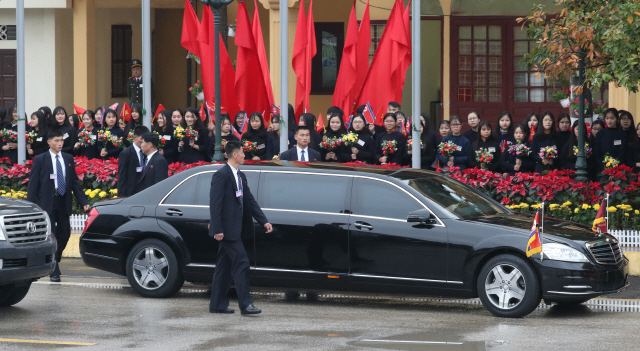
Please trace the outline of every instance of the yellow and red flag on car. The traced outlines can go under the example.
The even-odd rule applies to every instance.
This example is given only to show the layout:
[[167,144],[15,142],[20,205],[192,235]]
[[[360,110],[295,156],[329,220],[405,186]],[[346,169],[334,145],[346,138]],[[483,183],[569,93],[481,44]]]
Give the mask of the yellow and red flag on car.
[[606,216],[606,209],[608,205],[605,198],[603,200],[595,218],[593,223],[592,230],[595,234],[604,233],[608,231],[607,219]]
[[540,238],[540,209],[536,213],[526,249],[526,257],[530,257],[534,254],[542,252],[542,246]]

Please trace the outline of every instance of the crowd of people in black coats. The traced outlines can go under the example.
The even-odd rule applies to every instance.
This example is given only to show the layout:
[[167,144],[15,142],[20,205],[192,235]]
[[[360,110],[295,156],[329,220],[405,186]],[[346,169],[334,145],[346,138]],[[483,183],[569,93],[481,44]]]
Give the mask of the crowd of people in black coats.
[[[410,141],[413,122],[401,111],[398,103],[390,102],[380,124],[369,123],[363,114],[365,106],[360,106],[346,124],[344,111],[336,107],[328,108],[326,128],[316,131],[317,119],[313,114],[305,113],[296,118],[289,104],[289,120],[281,126],[280,115],[273,115],[267,123],[261,113],[254,112],[247,119],[245,111],[240,111],[232,118],[227,114],[222,114],[221,127],[223,140],[239,140],[253,142],[256,149],[246,157],[255,160],[269,160],[280,155],[280,132],[287,131],[290,149],[296,146],[294,134],[296,126],[307,126],[311,133],[309,147],[319,152],[323,162],[360,162],[375,164],[411,165],[413,152],[420,151],[422,168],[433,169],[440,167],[478,168],[502,173],[533,172],[541,173],[545,170],[576,168],[578,136],[578,121],[572,123],[569,114],[554,116],[551,112],[531,113],[522,123],[515,123],[510,112],[501,112],[494,127],[475,112],[469,113],[466,119],[468,130],[461,132],[465,129],[463,118],[455,115],[441,122],[437,131],[433,128],[429,115],[420,115],[420,146]],[[27,147],[27,155],[29,159],[48,150],[46,136],[49,129],[60,130],[64,136],[63,152],[92,159],[117,158],[124,148],[109,141],[98,140],[98,133],[108,130],[111,135],[122,138],[125,147],[131,145],[126,136],[138,126],[142,125],[142,105],[135,103],[131,106],[131,120],[126,124],[115,110],[107,109],[86,110],[82,115],[70,114],[61,106],[52,110],[45,106],[29,115],[27,131],[36,135]],[[215,125],[200,115],[198,109],[190,107],[183,111],[179,109],[161,111],[153,121],[153,131],[165,139],[165,145],[159,151],[170,164],[175,162],[192,163],[212,160],[215,149]],[[587,132],[587,169],[591,179],[595,179],[605,168],[605,155],[640,171],[640,124],[635,125],[631,112],[610,108],[604,112],[604,120],[594,120]],[[17,130],[17,109],[13,106],[8,109],[0,108],[0,119],[4,124],[0,129]],[[17,162],[17,143],[0,141],[1,157],[9,157],[13,163]],[[343,144],[329,149],[321,146],[323,138],[342,140],[346,134],[355,137],[356,142]],[[194,130],[198,136],[187,141],[175,137],[174,133],[177,127]],[[540,155],[541,148],[555,147],[558,156],[549,158]],[[531,152],[527,155],[515,155],[513,146],[523,143]],[[90,145],[78,141],[78,136],[88,132],[95,141]],[[449,142],[455,144],[455,150],[448,154],[442,152],[440,145]],[[478,153],[491,153],[490,162],[479,158]],[[248,124],[239,138],[232,131],[242,131],[244,123]]]

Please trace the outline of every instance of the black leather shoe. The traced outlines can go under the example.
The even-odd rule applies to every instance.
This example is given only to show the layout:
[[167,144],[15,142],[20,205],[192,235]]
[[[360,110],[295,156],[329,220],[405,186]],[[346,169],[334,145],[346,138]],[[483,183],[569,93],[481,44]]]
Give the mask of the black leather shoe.
[[224,310],[210,310],[211,313],[228,314],[232,314],[234,313],[234,309],[232,309],[228,308]]
[[51,276],[50,279],[51,282],[61,282],[60,276]]
[[262,311],[256,307],[252,304],[251,304],[244,309],[241,309],[241,314],[244,315],[256,314],[260,314]]

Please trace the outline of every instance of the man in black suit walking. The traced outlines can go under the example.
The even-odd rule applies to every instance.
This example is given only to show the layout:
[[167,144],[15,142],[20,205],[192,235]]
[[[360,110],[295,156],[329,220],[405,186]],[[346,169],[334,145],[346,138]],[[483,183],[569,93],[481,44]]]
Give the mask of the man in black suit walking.
[[140,180],[146,164],[146,157],[140,148],[142,141],[142,135],[149,132],[148,128],[144,126],[139,126],[134,129],[134,139],[132,145],[128,147],[120,153],[118,161],[118,178],[117,183],[118,197],[126,197],[134,195],[136,186]]
[[308,161],[316,162],[321,160],[321,155],[319,152],[308,147],[311,139],[310,129],[306,126],[297,126],[295,129],[295,135],[294,137],[297,143],[296,146],[284,152],[280,156],[280,160],[295,161],[303,161],[310,162]]
[[159,135],[152,132],[147,132],[142,137],[143,140],[140,147],[147,160],[140,178],[133,192],[137,193],[167,178],[168,176],[168,164],[164,156],[158,153]]
[[242,314],[258,314],[262,311],[255,307],[249,291],[249,260],[240,237],[243,232],[253,231],[253,218],[270,233],[273,229],[252,195],[247,183],[246,176],[237,169],[244,161],[243,144],[238,141],[227,141],[226,150],[229,162],[212,176],[210,195],[210,230],[209,235],[220,242],[216,267],[213,278],[210,305],[210,313],[235,313],[229,306],[228,293],[232,280],[235,285],[238,297],[239,306]]
[[72,155],[61,152],[64,142],[63,133],[58,130],[49,130],[47,137],[50,150],[34,158],[30,174],[27,195],[27,200],[37,204],[49,215],[52,233],[57,241],[57,248],[55,256],[56,266],[49,279],[54,282],[60,282],[60,275],[59,262],[70,237],[70,217],[72,210],[72,192],[86,213],[90,208],[86,196],[82,190],[80,182],[75,169],[75,165]]

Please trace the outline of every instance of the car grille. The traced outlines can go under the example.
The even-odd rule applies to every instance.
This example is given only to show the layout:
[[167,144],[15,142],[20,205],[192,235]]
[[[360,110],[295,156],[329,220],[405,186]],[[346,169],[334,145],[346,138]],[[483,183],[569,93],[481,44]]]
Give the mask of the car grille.
[[[3,217],[2,225],[7,236],[7,240],[11,243],[18,244],[44,241],[47,237],[47,221],[44,213],[39,213],[14,215],[7,215]],[[29,224],[33,222],[35,228]],[[30,226],[33,230],[32,231],[28,230]]]
[[615,265],[620,264],[623,260],[623,254],[618,244],[618,242],[610,239],[606,241],[599,241],[595,242],[587,243],[587,247],[594,258],[596,263],[604,265]]
[[27,265],[27,258],[23,258],[19,259],[4,259],[3,262],[3,268],[9,268],[26,267]]

